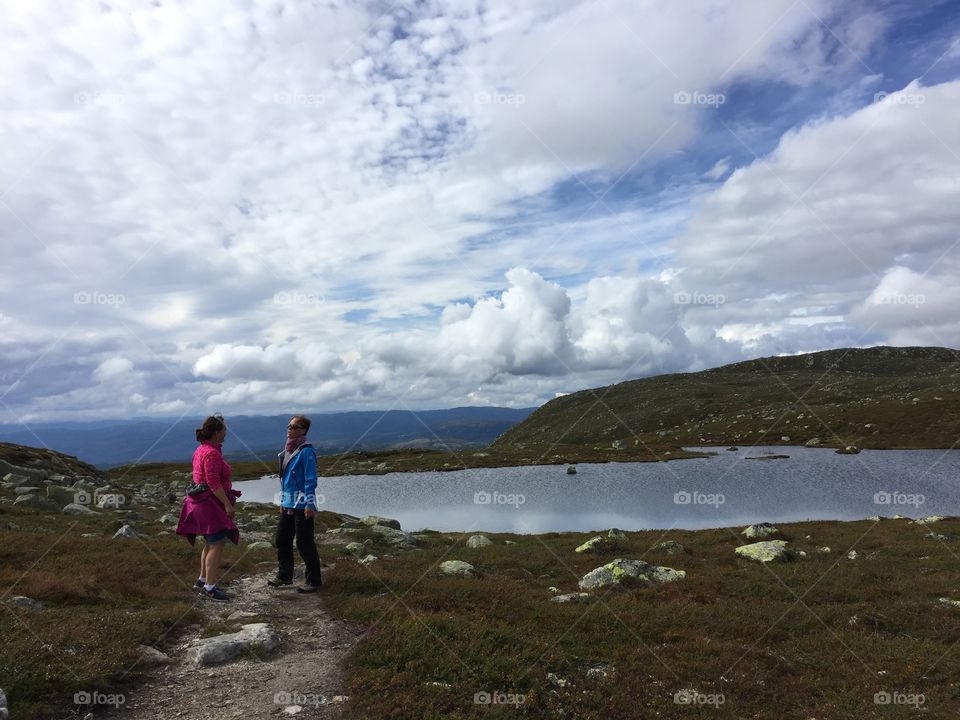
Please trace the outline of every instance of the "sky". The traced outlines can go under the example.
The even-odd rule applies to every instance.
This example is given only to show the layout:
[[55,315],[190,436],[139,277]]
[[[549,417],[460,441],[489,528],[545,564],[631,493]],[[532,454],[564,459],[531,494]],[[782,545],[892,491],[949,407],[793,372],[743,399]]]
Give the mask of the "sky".
[[845,347],[960,344],[960,1],[765,0],[761,2],[613,0],[394,2],[62,2],[0,0],[0,242],[0,423],[380,409],[426,409],[468,405],[535,406],[567,392],[660,373],[693,371],[750,358]]

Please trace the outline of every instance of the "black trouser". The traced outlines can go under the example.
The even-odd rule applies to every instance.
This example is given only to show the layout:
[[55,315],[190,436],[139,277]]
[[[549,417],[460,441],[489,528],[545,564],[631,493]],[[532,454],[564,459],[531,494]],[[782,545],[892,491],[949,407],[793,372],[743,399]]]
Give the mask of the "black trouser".
[[294,560],[293,555],[293,541],[296,537],[296,544],[299,554],[305,565],[305,582],[309,585],[318,586],[322,584],[321,575],[320,560],[314,538],[314,517],[306,518],[303,509],[297,509],[291,516],[285,508],[281,513],[276,535],[276,542],[278,561],[278,577],[289,582],[293,579]]

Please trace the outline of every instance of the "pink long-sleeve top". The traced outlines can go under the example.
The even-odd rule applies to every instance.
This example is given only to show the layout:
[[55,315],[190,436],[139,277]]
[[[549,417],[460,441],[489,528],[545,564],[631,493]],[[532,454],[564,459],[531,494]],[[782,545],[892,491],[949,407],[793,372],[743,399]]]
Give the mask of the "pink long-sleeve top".
[[206,483],[212,491],[222,487],[229,497],[229,492],[232,488],[232,468],[223,457],[221,449],[221,444],[205,441],[197,447],[193,457],[193,481],[197,484]]

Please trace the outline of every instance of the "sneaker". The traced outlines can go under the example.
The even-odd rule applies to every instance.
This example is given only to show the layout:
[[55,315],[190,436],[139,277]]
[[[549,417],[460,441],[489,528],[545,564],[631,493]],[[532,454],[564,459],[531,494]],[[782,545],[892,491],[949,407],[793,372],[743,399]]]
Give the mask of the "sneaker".
[[297,587],[296,589],[298,593],[312,593],[320,591],[322,587],[322,582],[320,585],[316,585],[306,584],[302,586]]
[[198,579],[195,583],[193,587],[194,591],[198,593],[202,592],[204,587],[204,582],[203,582]]
[[275,577],[267,580],[268,586],[276,588],[284,586],[288,586],[293,584],[292,580],[285,579],[275,576]]
[[211,591],[203,591],[207,599],[219,602],[230,602],[233,598],[229,596],[217,587],[215,585]]

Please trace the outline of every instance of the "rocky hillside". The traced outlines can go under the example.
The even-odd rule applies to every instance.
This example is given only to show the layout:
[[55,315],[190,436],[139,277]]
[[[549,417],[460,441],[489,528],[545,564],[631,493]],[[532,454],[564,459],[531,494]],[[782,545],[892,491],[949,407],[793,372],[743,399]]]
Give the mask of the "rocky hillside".
[[949,448],[960,438],[960,353],[944,347],[877,347],[865,349],[840,349],[786,357],[773,357],[741,362],[701,372],[664,375],[573,393],[549,402],[495,440],[494,448],[547,446],[554,442],[624,449],[667,442],[677,446],[703,444],[808,444],[836,447],[847,445],[872,448]]

